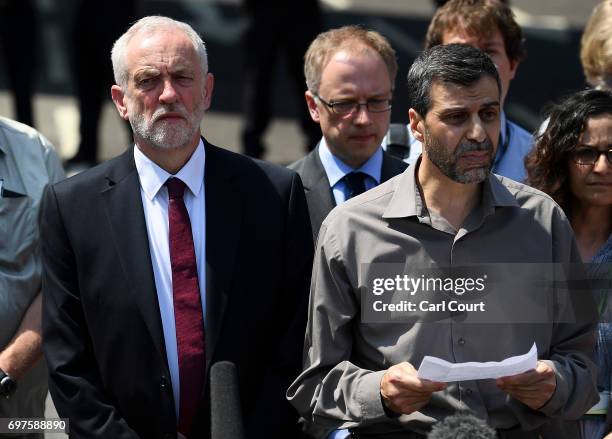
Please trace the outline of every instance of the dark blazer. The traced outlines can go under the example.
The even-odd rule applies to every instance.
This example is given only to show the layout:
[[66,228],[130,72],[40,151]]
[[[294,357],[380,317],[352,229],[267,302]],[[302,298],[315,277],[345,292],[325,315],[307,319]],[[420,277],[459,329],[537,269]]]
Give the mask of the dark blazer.
[[[306,196],[314,240],[316,241],[320,227],[323,221],[336,204],[322,163],[319,156],[319,145],[317,148],[301,159],[288,166],[291,169],[296,171],[301,177]],[[401,173],[409,166],[404,162],[395,158],[383,151],[383,158],[381,172],[381,183]]]
[[[49,388],[59,415],[70,419],[71,438],[176,438],[176,416],[137,171],[131,148],[126,153],[91,170],[49,187],[44,196],[40,223],[44,266],[43,347],[50,373]],[[297,437],[297,415],[285,399],[285,390],[300,371],[313,245],[302,185],[296,173],[284,168],[238,155],[206,143],[205,181],[206,215],[206,314],[205,318],[207,370],[213,362],[228,360],[236,363],[247,439]],[[208,379],[191,437],[209,437]]]

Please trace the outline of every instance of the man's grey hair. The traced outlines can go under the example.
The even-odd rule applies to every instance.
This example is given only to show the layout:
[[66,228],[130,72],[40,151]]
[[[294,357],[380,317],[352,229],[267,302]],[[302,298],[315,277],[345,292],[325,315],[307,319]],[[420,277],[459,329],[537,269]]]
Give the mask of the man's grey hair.
[[127,86],[129,75],[127,64],[127,47],[132,38],[138,34],[150,35],[159,32],[174,30],[182,31],[192,41],[194,48],[199,55],[202,72],[204,76],[208,73],[208,61],[206,48],[204,42],[198,34],[189,24],[182,22],[163,16],[149,16],[136,21],[122,36],[117,39],[112,48],[111,55],[115,83],[123,88]]

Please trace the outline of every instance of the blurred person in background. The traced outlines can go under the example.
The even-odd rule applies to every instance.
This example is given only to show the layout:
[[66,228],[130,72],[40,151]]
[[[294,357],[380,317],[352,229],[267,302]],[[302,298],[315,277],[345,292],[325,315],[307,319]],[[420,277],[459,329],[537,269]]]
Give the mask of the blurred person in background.
[[80,119],[79,126],[80,139],[77,153],[67,161],[68,171],[81,171],[97,164],[100,138],[99,129],[103,106],[108,99],[108,89],[113,83],[113,75],[108,56],[114,42],[139,15],[141,0],[111,0],[103,2],[79,0],[76,7],[75,25],[71,34],[74,47],[74,76],[76,83]]
[[[272,101],[279,90],[275,76],[279,59],[284,59],[291,84],[300,100],[304,90],[303,57],[310,43],[321,30],[321,15],[318,0],[301,0],[297,2],[277,2],[273,0],[244,0],[243,7],[247,20],[247,24],[243,38],[243,51],[245,67],[243,96],[244,122],[242,133],[242,147],[245,154],[259,159],[264,155],[266,148],[263,138],[272,118]],[[306,151],[313,151],[321,135],[317,126],[310,118],[306,107],[298,105],[299,122],[306,139],[305,143]]]
[[612,0],[604,0],[595,7],[587,24],[581,40],[581,48],[580,57],[586,80],[592,87],[601,88],[612,89]]
[[[504,2],[496,0],[450,0],[437,10],[430,24],[426,35],[425,44],[426,49],[443,44],[465,44],[479,49],[487,54],[497,67],[502,86],[499,148],[494,159],[492,172],[521,182],[525,179],[524,158],[533,146],[533,138],[531,134],[507,118],[503,108],[512,81],[522,60],[526,55],[522,30],[518,24],[510,7]],[[410,153],[405,162],[414,163],[422,151],[422,145],[414,136],[408,128]]]
[[[63,179],[64,175],[60,160],[50,142],[35,130],[15,121],[0,117],[0,418],[43,418],[47,391],[47,376],[45,364],[42,360],[41,309],[41,284],[42,266],[39,249],[39,238],[37,220],[40,202],[45,185]],[[23,436],[11,433],[10,438],[34,437],[42,438],[43,434]]]
[[[612,93],[606,90],[589,89],[575,93],[565,98],[552,108],[546,129],[537,139],[535,147],[526,160],[528,174],[527,183],[534,187],[547,193],[563,208],[574,230],[582,261],[591,263],[590,270],[594,276],[611,278],[610,265],[612,261]],[[598,326],[596,349],[599,371],[598,379],[599,403],[588,411],[579,422],[553,422],[543,434],[543,438],[577,438],[579,433],[583,439],[600,439],[611,432],[610,395],[612,376],[612,326],[608,293],[597,296],[601,322]]]
[[15,118],[22,123],[34,127],[33,100],[33,87],[37,47],[37,42],[39,25],[37,23],[34,4],[34,0],[0,0],[0,47],[4,53],[6,70],[13,98],[13,103]]

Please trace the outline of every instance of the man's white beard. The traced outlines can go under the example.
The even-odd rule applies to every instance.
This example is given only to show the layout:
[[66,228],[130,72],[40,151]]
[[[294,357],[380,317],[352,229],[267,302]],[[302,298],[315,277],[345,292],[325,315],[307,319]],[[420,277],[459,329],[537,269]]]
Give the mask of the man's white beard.
[[[128,108],[128,115],[130,123],[132,127],[135,139],[141,139],[153,147],[163,149],[180,148],[188,145],[200,130],[200,123],[203,117],[204,112],[201,100],[195,107],[193,112],[189,114],[183,105],[178,103],[160,106],[153,115],[150,120],[146,120],[143,113],[134,114]],[[179,114],[186,119],[181,122],[173,121],[164,119],[158,120],[163,115],[170,112]]]

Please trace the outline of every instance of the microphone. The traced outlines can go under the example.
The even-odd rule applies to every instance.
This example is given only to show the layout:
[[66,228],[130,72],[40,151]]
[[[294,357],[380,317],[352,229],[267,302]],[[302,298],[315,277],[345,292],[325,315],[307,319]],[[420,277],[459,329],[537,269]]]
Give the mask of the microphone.
[[446,417],[443,421],[433,426],[432,430],[427,437],[429,439],[497,439],[496,431],[490,427],[482,420],[468,412],[462,411],[450,416]]
[[244,439],[244,432],[239,391],[239,385],[237,371],[235,364],[228,361],[221,361],[213,364],[210,370],[210,389],[211,399],[210,403],[211,413],[211,439]]

